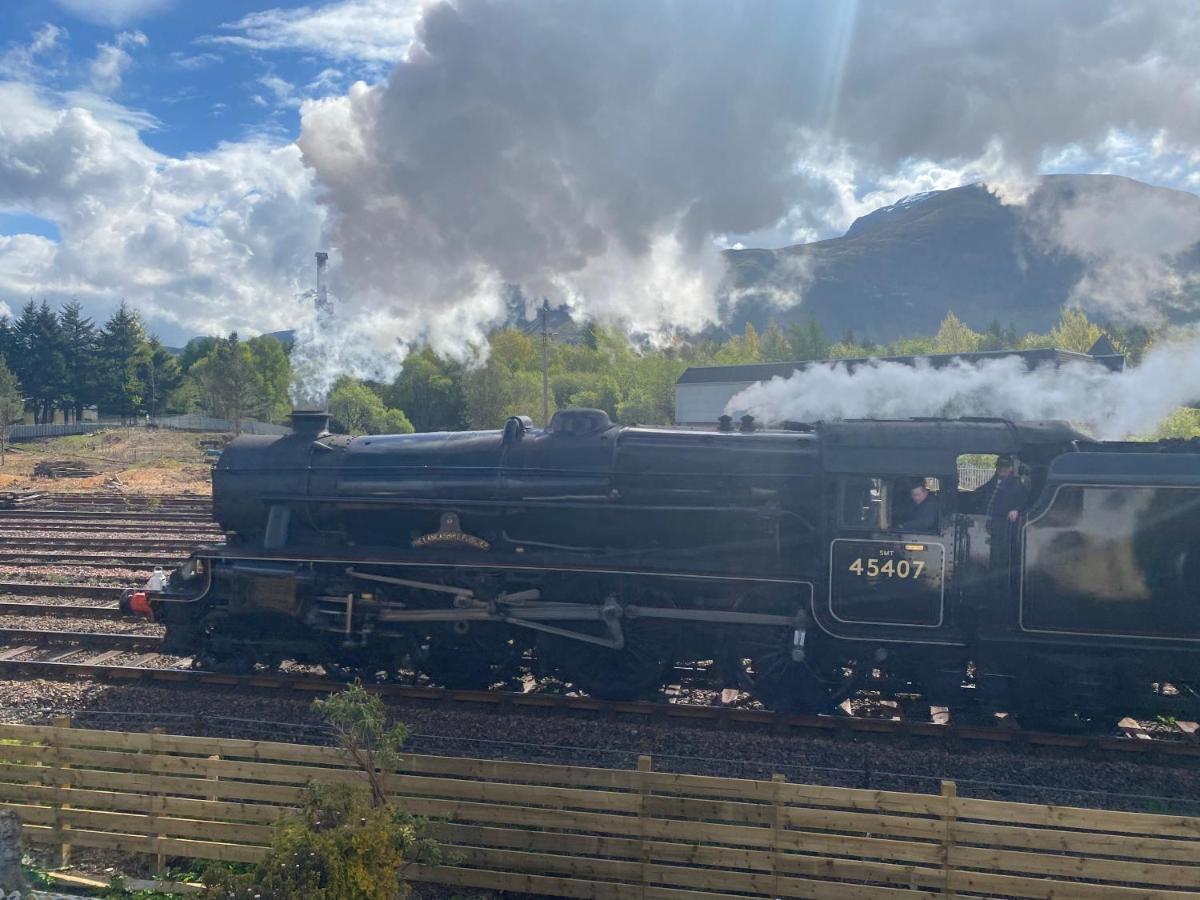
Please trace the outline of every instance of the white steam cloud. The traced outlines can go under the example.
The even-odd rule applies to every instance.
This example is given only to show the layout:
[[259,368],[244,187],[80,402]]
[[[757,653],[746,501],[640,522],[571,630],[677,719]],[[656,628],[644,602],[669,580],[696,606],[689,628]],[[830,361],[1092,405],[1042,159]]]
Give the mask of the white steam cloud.
[[1125,178],[1074,178],[1069,188],[1056,194],[1047,191],[1041,204],[1027,206],[1024,213],[1031,235],[1051,251],[1066,252],[1083,262],[1084,270],[1068,298],[1068,305],[1079,306],[1113,320],[1160,326],[1171,309],[1196,314],[1200,309],[1200,258],[1188,260],[1188,252],[1200,249],[1200,199],[1191,193],[1151,187]]
[[1046,364],[1030,371],[1018,356],[987,360],[975,364],[959,359],[944,368],[877,361],[850,370],[843,364],[822,364],[798,371],[788,378],[777,377],[746,389],[730,399],[725,412],[737,416],[747,413],[766,423],[870,418],[893,419],[920,416],[994,416],[1020,420],[1066,419],[1102,438],[1111,439],[1149,433],[1177,407],[1200,403],[1200,333],[1186,339],[1155,347],[1136,368],[1116,373],[1096,363],[1070,363],[1057,368]]
[[[714,298],[723,276],[719,246],[747,235],[775,245],[798,235],[827,235],[850,222],[861,187],[935,162],[961,183],[982,178],[1009,203],[1027,198],[1047,153],[1059,147],[1100,147],[1116,130],[1172,147],[1200,147],[1195,72],[1200,64],[1200,16],[1183,0],[1132,8],[1115,0],[1085,4],[1020,0],[1013,5],[907,2],[868,4],[671,3],[628,0],[551,5],[535,0],[455,0],[424,5],[409,45],[385,84],[358,84],[346,95],[304,104],[299,145],[328,211],[327,243],[342,255],[330,284],[345,300],[343,316],[363,315],[393,327],[393,347],[427,340],[462,358],[506,315],[502,292],[516,286],[534,309],[544,295],[579,314],[623,322],[630,333],[665,334],[711,324],[750,293],[779,308],[800,302],[808,273]],[[1101,253],[1082,288],[1102,306],[1133,282],[1166,284],[1141,257],[1107,270]]]

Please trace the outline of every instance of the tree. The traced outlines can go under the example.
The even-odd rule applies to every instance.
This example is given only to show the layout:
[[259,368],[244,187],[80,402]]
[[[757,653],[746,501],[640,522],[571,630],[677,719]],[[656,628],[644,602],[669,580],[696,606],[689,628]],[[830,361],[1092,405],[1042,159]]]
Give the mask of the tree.
[[257,381],[248,350],[239,339],[237,332],[231,332],[227,338],[218,339],[207,356],[192,366],[190,374],[197,382],[206,401],[206,406],[213,415],[230,419],[235,433],[240,433],[242,420],[255,401]]
[[8,367],[2,357],[0,357],[0,466],[5,462],[9,434],[12,425],[22,422],[25,406],[22,392],[15,376]]
[[64,411],[70,409],[76,422],[82,420],[84,407],[96,403],[99,387],[96,375],[97,351],[97,331],[92,320],[84,316],[79,302],[73,300],[63,306],[59,314],[59,326],[61,331],[64,363],[63,392]]
[[360,381],[343,375],[336,382],[328,397],[328,409],[339,429],[351,434],[412,433],[414,427],[401,410],[387,408],[377,394]]
[[982,336],[978,348],[981,351],[997,351],[1005,349],[1004,340],[1004,334],[1002,328],[998,319],[993,319]]
[[[470,427],[478,429],[500,428],[509,416],[518,415],[538,416],[542,408],[542,388],[540,375],[534,372],[513,370],[490,359],[486,365],[466,372],[464,379],[464,394],[467,420]],[[557,410],[552,397],[549,411],[551,415]]]
[[123,301],[116,312],[106,322],[99,336],[97,362],[101,402],[120,415],[123,421],[130,422],[142,408],[146,390],[142,375],[151,351],[140,316]]
[[291,406],[288,393],[291,380],[290,362],[283,346],[277,338],[267,335],[262,335],[245,342],[245,348],[256,382],[251,407],[252,414],[264,421],[280,422],[289,414]]
[[463,368],[461,364],[444,360],[428,345],[405,358],[402,371],[385,393],[385,401],[389,406],[404,410],[416,431],[424,432],[462,429],[465,423],[465,399],[463,393]]
[[810,310],[805,325],[794,325],[789,329],[788,336],[792,360],[801,361],[826,359],[830,357],[831,343],[818,323],[814,312]]
[[209,355],[221,338],[214,336],[193,337],[184,347],[179,357],[179,362],[182,373],[187,374],[195,364]]
[[37,329],[37,305],[31,299],[22,308],[21,313],[12,326],[12,346],[6,360],[22,386],[27,403],[32,409],[35,423],[40,423],[40,408],[39,401],[45,388],[32,349],[36,340],[35,336]]
[[979,350],[983,336],[968,327],[951,312],[948,313],[941,323],[933,341],[935,353],[960,353],[975,352]]
[[169,397],[179,386],[183,378],[177,358],[165,348],[156,336],[148,341],[148,351],[143,367],[143,381],[146,387],[145,405],[148,412],[154,416],[162,415]]
[[791,346],[787,336],[776,321],[772,319],[762,333],[760,340],[762,362],[781,362],[793,360]]
[[721,346],[714,357],[717,364],[726,365],[752,364],[762,362],[761,343],[758,335],[752,324],[746,323],[743,334],[739,336],[734,336]]
[[1082,309],[1063,309],[1059,322],[1049,335],[1053,347],[1085,354],[1102,335],[1101,329],[1090,321]]

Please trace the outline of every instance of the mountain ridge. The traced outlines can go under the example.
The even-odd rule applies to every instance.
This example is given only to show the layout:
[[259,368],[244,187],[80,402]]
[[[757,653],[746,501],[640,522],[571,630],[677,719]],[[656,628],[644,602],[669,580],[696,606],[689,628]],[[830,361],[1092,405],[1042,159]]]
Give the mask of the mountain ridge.
[[[785,326],[807,318],[811,310],[826,333],[837,337],[850,328],[858,337],[880,342],[935,331],[942,318],[951,311],[972,328],[983,329],[994,319],[1026,331],[1044,331],[1054,324],[1065,305],[1078,299],[1086,309],[1088,296],[1075,296],[1083,278],[1114,255],[1124,261],[1127,251],[1114,243],[1126,209],[1153,221],[1159,207],[1165,221],[1182,226],[1178,236],[1163,241],[1173,247],[1179,235],[1191,246],[1174,254],[1139,251],[1139,257],[1170,257],[1167,263],[1200,286],[1200,197],[1116,175],[1043,175],[1023,205],[1007,205],[980,183],[910,196],[857,218],[842,236],[773,250],[759,248],[724,251],[729,268],[725,291],[739,302],[725,302],[723,318],[729,331],[739,331],[748,323],[762,329],[771,319]],[[1200,310],[1200,296],[1188,296],[1183,308],[1150,296],[1142,314],[1153,307],[1177,319]],[[803,296],[801,303],[782,307],[774,300],[780,296]],[[1106,217],[1112,218],[1113,236],[1105,236]]]

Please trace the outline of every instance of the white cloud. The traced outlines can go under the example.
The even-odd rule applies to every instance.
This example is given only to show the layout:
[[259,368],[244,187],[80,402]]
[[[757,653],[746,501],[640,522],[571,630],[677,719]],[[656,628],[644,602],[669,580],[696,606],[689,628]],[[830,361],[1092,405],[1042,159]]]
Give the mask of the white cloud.
[[323,217],[314,200],[311,179],[294,145],[252,141],[222,144],[210,152],[175,159],[152,150],[139,137],[145,118],[104,100],[78,105],[87,95],[53,96],[26,85],[0,82],[0,107],[11,113],[0,119],[0,208],[25,210],[56,222],[61,243],[29,234],[0,239],[0,297],[46,296],[52,301],[78,296],[98,316],[124,296],[144,311],[152,326],[171,326],[176,336],[237,329],[249,332],[293,327],[300,315],[294,297],[307,284],[312,251],[319,245]]
[[63,38],[67,36],[67,30],[48,22],[35,32],[28,44],[12,43],[0,56],[0,76],[17,79],[29,79],[34,77],[39,65],[39,57],[46,57],[58,48]]
[[257,82],[267,88],[275,98],[276,104],[281,106],[300,107],[300,99],[296,97],[295,86],[289,82],[275,75],[271,74],[259,78]]
[[172,60],[181,68],[193,71],[200,70],[221,62],[222,58],[219,54],[211,53],[188,54],[176,51],[171,54]]
[[251,13],[222,27],[233,33],[212,37],[212,41],[260,50],[287,50],[315,53],[332,58],[377,64],[394,62],[402,58],[412,42],[415,26],[421,15],[422,0],[343,0],[317,7],[307,6],[290,9],[277,8]]
[[97,46],[97,53],[89,65],[90,79],[93,90],[103,94],[114,94],[120,87],[125,73],[132,64],[133,58],[125,48],[130,47],[144,47],[149,43],[146,35],[139,31],[119,33],[114,44],[102,43]]
[[96,24],[120,27],[142,18],[162,12],[173,5],[174,0],[54,0],[59,6],[82,19]]

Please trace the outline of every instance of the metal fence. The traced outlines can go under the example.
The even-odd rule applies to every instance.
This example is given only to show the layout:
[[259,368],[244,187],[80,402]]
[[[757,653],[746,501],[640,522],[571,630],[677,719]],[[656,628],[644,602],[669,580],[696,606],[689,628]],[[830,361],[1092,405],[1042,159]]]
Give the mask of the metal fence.
[[[111,421],[87,422],[64,424],[20,424],[9,427],[7,438],[8,442],[17,442],[90,433],[103,429],[142,427],[149,425],[164,429],[201,432],[232,432],[234,428],[233,420],[197,415],[180,415],[165,417],[156,417],[149,420],[142,419],[133,422]],[[255,435],[288,435],[291,430],[288,426],[263,422],[252,419],[244,419],[241,423],[241,433]]]
[[959,483],[957,488],[961,491],[971,491],[983,486],[995,473],[995,469],[986,467],[960,466],[958,470]]
[[11,426],[8,432],[8,441],[15,442],[43,438],[89,433],[102,428],[115,427],[112,423],[88,422],[66,424],[24,424]]
[[[158,427],[176,430],[215,432],[233,432],[235,423],[229,419],[212,417],[196,414],[189,414],[166,417],[156,417],[150,420],[151,424]],[[290,433],[291,429],[287,426],[263,422],[252,419],[242,419],[241,424],[241,433],[255,435],[282,435]]]

